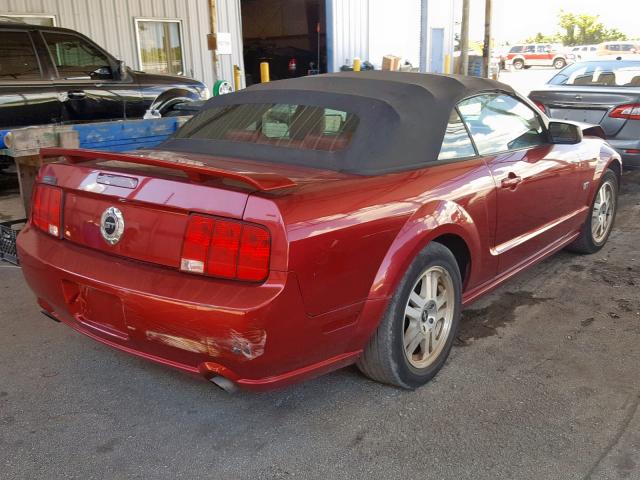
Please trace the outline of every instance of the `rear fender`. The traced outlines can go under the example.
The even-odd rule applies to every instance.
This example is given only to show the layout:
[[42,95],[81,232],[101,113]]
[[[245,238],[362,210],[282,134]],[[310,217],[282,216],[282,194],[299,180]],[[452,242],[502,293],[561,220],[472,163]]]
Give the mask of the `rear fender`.
[[362,349],[377,327],[405,273],[419,252],[432,241],[443,235],[457,235],[465,242],[469,250],[471,259],[469,263],[468,278],[473,276],[474,265],[480,265],[481,244],[478,230],[470,215],[459,204],[449,201],[435,201],[425,205],[415,212],[400,231],[385,256],[376,275],[360,318],[352,346],[356,349]]
[[584,158],[591,159],[586,163],[590,165],[590,171],[584,179],[589,181],[590,185],[589,192],[587,199],[587,205],[591,206],[599,187],[602,177],[609,168],[616,173],[619,185],[622,179],[622,163],[620,155],[607,143],[594,137],[590,138],[585,138],[582,143],[586,147],[582,154]]
[[367,302],[359,323],[358,336],[361,341],[366,342],[379,323],[381,316],[402,279],[404,274],[420,251],[430,242],[443,235],[450,234],[457,235],[466,243],[471,255],[471,259],[469,267],[469,277],[473,276],[474,262],[481,253],[481,244],[478,230],[470,215],[458,204],[448,201],[436,201],[425,205],[415,212],[402,228],[386,254],[376,275],[369,294]]
[[408,267],[420,251],[431,241],[445,234],[452,234],[461,237],[466,243],[473,259],[481,248],[481,244],[478,231],[471,217],[459,204],[449,201],[437,201],[426,204],[413,214],[400,231],[383,260],[372,285],[368,299],[389,298],[394,292]]

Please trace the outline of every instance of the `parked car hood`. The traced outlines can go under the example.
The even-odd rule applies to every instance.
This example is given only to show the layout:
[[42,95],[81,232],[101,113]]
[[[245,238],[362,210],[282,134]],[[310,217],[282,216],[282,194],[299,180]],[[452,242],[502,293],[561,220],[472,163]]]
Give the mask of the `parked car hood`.
[[203,83],[197,80],[184,76],[175,75],[153,74],[140,71],[131,71],[131,73],[138,82],[145,83],[151,83],[160,85],[163,84],[179,84],[185,86],[191,85],[195,87],[199,87],[203,86]]

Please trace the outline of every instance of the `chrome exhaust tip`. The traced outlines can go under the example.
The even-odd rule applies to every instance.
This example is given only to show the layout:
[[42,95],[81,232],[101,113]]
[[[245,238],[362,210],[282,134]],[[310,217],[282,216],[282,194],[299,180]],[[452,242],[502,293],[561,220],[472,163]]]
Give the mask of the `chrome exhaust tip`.
[[210,378],[209,380],[217,386],[227,392],[231,394],[237,392],[238,388],[232,381],[222,376],[218,375]]

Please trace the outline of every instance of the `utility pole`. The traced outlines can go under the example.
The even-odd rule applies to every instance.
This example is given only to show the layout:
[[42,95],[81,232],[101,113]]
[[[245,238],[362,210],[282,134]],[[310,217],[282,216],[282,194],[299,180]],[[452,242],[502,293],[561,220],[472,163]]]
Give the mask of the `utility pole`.
[[419,71],[422,73],[426,73],[428,69],[427,61],[428,53],[428,44],[429,46],[428,35],[429,30],[428,25],[428,18],[429,0],[421,0],[421,8],[420,31],[420,54]]
[[469,22],[470,0],[463,0],[463,7],[461,28],[460,43],[461,52],[459,73],[463,75],[467,75],[469,62],[468,54],[469,46]]
[[485,0],[485,31],[484,35],[483,58],[483,67],[482,76],[489,79],[490,64],[491,58],[492,14],[492,0]]
[[210,34],[206,37],[208,37],[208,47],[211,52],[213,73],[214,82],[219,80],[218,75],[218,66],[217,64],[218,60],[216,52],[217,44],[217,9],[216,0],[209,0],[209,12]]

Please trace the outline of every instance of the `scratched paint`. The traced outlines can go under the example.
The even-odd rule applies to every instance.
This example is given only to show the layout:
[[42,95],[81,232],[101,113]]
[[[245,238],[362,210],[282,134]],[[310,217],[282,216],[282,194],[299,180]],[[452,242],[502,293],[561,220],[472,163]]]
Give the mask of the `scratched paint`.
[[161,343],[176,348],[197,353],[208,353],[207,345],[195,340],[153,331],[147,331],[146,334],[147,339]]
[[230,328],[228,337],[205,337],[199,340],[153,331],[147,331],[146,334],[147,339],[161,343],[168,346],[195,353],[204,353],[214,357],[222,357],[231,353],[238,356],[242,356],[250,360],[263,355],[267,336],[265,330],[257,329],[242,333]]
[[209,354],[213,356],[221,356],[224,350],[230,351],[237,355],[241,355],[250,360],[259,357],[264,353],[264,349],[266,342],[267,335],[265,330],[257,329],[252,330],[242,333],[232,329],[229,332],[229,337],[219,338],[208,338]]

